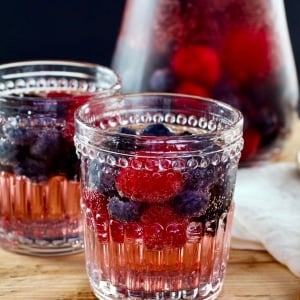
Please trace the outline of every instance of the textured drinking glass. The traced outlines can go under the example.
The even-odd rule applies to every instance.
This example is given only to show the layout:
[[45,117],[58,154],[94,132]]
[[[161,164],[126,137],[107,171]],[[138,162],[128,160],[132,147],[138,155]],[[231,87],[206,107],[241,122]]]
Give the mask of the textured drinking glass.
[[67,61],[30,61],[0,65],[0,245],[6,249],[21,253],[35,255],[57,255],[77,252],[83,250],[82,227],[80,215],[80,201],[79,164],[73,140],[74,136],[74,112],[77,107],[87,101],[92,95],[107,96],[118,92],[120,88],[119,77],[111,70],[105,67],[91,64]]
[[298,96],[298,84],[295,65],[286,20],[284,0],[130,0],[126,0],[124,16],[112,65],[123,79],[122,84],[122,92],[169,92],[191,94],[220,100],[233,106],[241,111],[244,117],[244,138],[245,142],[239,166],[250,166],[267,162],[276,157],[289,137],[296,115]]
[[232,107],[217,101],[183,95],[167,94],[129,94],[109,97],[102,100],[92,100],[78,109],[75,115],[75,145],[81,160],[82,188],[82,198],[81,205],[83,215],[86,267],[91,286],[95,295],[101,299],[215,299],[221,290],[227,265],[234,207],[233,196],[236,172],[243,145],[242,133],[243,121],[241,113]]

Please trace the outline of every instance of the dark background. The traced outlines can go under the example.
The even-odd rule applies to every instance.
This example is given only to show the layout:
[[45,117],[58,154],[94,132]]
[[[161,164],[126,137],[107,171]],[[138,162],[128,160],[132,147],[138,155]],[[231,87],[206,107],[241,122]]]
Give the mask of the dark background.
[[125,0],[21,0],[5,0],[1,1],[0,16],[0,63],[15,61],[35,59],[62,59],[86,61],[109,65],[120,26]]
[[[112,56],[120,26],[125,0],[54,0],[48,1],[42,0],[38,1],[34,0],[12,0],[8,1],[1,1],[0,33],[1,37],[0,41],[0,63],[34,59],[63,59],[85,61],[97,63],[109,66],[111,61]],[[287,18],[298,74],[300,69],[300,1],[296,0],[285,0]]]

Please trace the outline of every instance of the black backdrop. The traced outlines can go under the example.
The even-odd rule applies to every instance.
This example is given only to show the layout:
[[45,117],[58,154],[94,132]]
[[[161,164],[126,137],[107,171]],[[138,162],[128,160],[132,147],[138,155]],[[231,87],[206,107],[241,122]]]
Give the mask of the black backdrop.
[[[49,1],[43,0],[5,0],[1,1],[0,24],[0,63],[33,59],[69,59],[93,62],[109,66],[117,37],[123,11],[125,0],[53,0]],[[290,34],[298,72],[300,71],[300,1],[294,0],[285,0],[286,11]]]
[[64,59],[86,61],[109,65],[117,36],[125,3],[125,0],[53,0],[49,1],[43,0],[1,0],[0,19],[0,63],[7,62],[34,59]]

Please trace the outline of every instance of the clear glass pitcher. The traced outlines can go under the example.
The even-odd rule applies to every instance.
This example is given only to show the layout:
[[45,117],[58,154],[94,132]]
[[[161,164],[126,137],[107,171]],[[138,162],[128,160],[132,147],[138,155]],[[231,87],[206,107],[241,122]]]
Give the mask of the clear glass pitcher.
[[221,100],[230,104],[242,111],[245,119],[244,132],[245,144],[240,164],[245,166],[268,161],[276,157],[290,133],[296,110],[298,98],[298,86],[294,60],[286,20],[284,4],[281,0],[138,0],[127,0],[122,24],[113,59],[112,66],[122,77],[124,92],[154,91],[158,92],[172,92],[197,95]]

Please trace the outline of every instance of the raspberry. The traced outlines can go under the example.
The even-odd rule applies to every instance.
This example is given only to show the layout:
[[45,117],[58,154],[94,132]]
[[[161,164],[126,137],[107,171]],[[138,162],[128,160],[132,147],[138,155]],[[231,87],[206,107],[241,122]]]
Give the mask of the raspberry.
[[145,224],[148,224],[157,223],[161,225],[165,228],[170,223],[178,221],[183,222],[184,218],[176,213],[174,209],[168,204],[152,204],[145,210],[141,217],[141,222]]
[[72,121],[71,123],[68,121],[62,130],[62,136],[65,140],[69,141],[73,141],[73,140],[75,133],[75,127]]
[[186,233],[187,223],[184,218],[176,213],[171,206],[163,204],[155,204],[150,206],[145,211],[141,218],[141,221],[144,225],[144,243],[148,249],[156,250],[160,250],[166,247],[178,247],[183,246],[186,241]]
[[187,224],[185,223],[172,223],[167,226],[165,232],[165,244],[172,247],[180,247],[184,246],[187,240],[186,232],[187,228]]
[[[190,114],[190,110],[193,109],[194,111],[194,115],[201,117],[201,112],[206,111],[207,109],[207,107],[199,100],[187,97],[178,97],[177,99],[176,97],[172,103],[172,104],[175,109],[179,110],[183,113]],[[187,92],[187,91],[184,93],[189,94],[197,93],[195,92]],[[198,95],[199,97],[201,96],[199,95]]]
[[261,140],[261,136],[259,132],[257,132],[254,128],[250,127],[249,127],[245,130],[244,131],[243,135],[244,139],[244,147],[241,153],[241,161],[243,161],[252,158],[256,153],[260,145]]
[[128,199],[124,198],[120,198],[116,196],[113,197],[109,199],[108,208],[109,214],[113,217],[120,221],[129,222],[138,220],[140,217],[143,207],[142,203],[133,201],[129,201]]
[[276,65],[275,60],[274,52],[270,44],[270,33],[264,28],[260,29],[256,29],[249,27],[243,27],[229,32],[229,34],[225,38],[223,54],[223,63],[226,71],[236,80],[242,83],[247,83],[253,79],[262,78],[267,78],[270,74],[274,65]]
[[176,93],[187,94],[191,95],[195,95],[203,97],[209,97],[209,92],[202,86],[196,83],[188,81],[184,81],[180,83],[175,90]]
[[156,224],[148,224],[144,226],[143,232],[144,236],[143,237],[143,241],[146,247],[150,250],[161,250],[164,248],[165,236],[165,231],[163,227],[159,224],[155,223]]
[[90,209],[94,217],[98,216],[98,220],[100,218],[104,220],[105,218],[105,220],[109,218],[107,207],[108,202],[106,197],[104,195],[94,191],[88,189],[84,189],[82,195],[82,201],[86,206],[86,207]]
[[96,235],[99,242],[108,242],[109,240],[109,227],[108,220],[106,219],[102,219],[101,216],[97,215],[96,216],[95,221],[96,231]]
[[135,240],[138,239],[142,239],[143,237],[143,227],[142,223],[138,222],[130,222],[125,224],[125,232],[126,238]]
[[137,157],[132,159],[129,166],[121,170],[119,174],[116,178],[116,187],[121,195],[130,199],[143,202],[163,202],[167,201],[180,192],[183,186],[183,179],[181,173],[173,169],[159,170],[158,161],[151,159]]
[[[85,103],[92,95],[90,94],[74,94],[62,91],[58,92],[59,91],[51,91],[46,94],[46,97],[52,99],[71,99],[75,101],[73,102],[77,102],[81,104]],[[77,103],[76,106],[78,105]]]
[[[86,102],[92,95],[88,94],[73,94],[62,91],[61,92],[53,91],[46,94],[46,98],[54,99],[58,100],[57,106],[60,107],[62,111],[65,111],[65,115],[64,117],[66,121],[66,125],[63,129],[62,134],[65,139],[73,141],[74,133],[75,135],[74,117],[74,113],[77,108],[78,107]],[[59,102],[60,98],[62,100],[70,100],[66,103],[61,103]]]
[[204,46],[186,46],[188,47],[183,47],[176,51],[172,59],[171,64],[173,68],[175,73],[180,79],[189,81],[193,81],[198,83],[206,87],[210,87],[214,85],[217,81],[220,75],[220,67],[219,58],[216,52],[212,48]]
[[48,92],[46,95],[47,98],[56,99],[73,99],[73,98],[72,94],[62,91],[58,92],[59,91],[50,91],[52,92]]
[[[181,143],[174,144],[176,143],[170,143],[164,142],[166,143],[152,144],[146,146],[148,146],[146,150],[148,151],[143,151],[145,155],[149,155],[149,154],[154,155],[159,154],[154,152],[165,152],[163,153],[170,152],[186,151],[188,150],[188,146],[185,144],[183,143],[179,144]],[[187,134],[181,134],[184,135],[189,135]],[[141,151],[138,153],[142,153],[142,151]]]
[[117,220],[111,219],[109,223],[110,233],[112,240],[119,243],[123,243],[124,241],[124,223],[121,223],[123,222]]
[[[109,236],[108,231],[109,233],[108,225],[109,215],[107,209],[107,200],[105,196],[97,192],[88,189],[84,189],[82,193],[82,201],[86,206],[87,209],[90,209],[91,213],[90,219],[87,220],[88,225],[95,224],[95,233],[99,242],[106,242],[109,240]],[[89,216],[88,212],[86,215]]]

